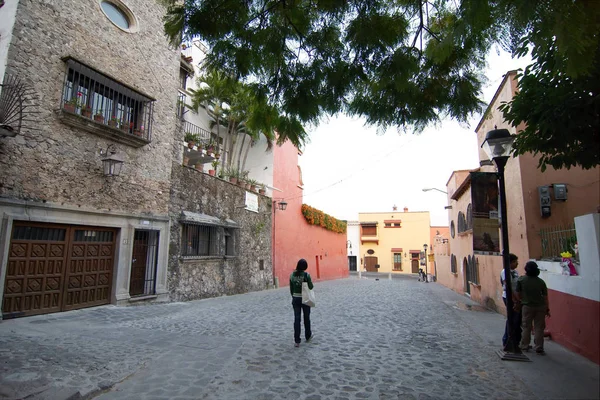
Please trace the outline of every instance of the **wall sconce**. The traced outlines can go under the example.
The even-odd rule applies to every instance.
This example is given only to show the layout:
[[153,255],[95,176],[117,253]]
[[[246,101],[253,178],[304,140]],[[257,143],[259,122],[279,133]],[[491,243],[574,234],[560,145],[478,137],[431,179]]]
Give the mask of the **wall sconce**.
[[283,199],[279,199],[279,201],[278,201],[274,199],[273,202],[274,206],[275,204],[279,210],[284,211],[286,210],[288,203]]
[[116,148],[114,144],[109,144],[105,150],[101,149],[99,153],[102,158],[103,170],[104,175],[108,177],[119,176],[124,162],[120,156],[116,155]]

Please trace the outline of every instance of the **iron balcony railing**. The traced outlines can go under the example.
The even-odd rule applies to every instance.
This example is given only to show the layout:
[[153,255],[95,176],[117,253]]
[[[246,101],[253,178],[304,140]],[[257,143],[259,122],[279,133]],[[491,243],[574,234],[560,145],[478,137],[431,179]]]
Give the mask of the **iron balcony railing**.
[[182,128],[185,133],[190,133],[194,134],[198,136],[202,144],[208,144],[211,139],[211,133],[207,130],[200,127],[188,121],[182,121]]
[[565,226],[560,225],[558,226],[547,228],[543,228],[540,230],[540,234],[542,250],[542,259],[561,259],[561,253],[568,251],[577,259],[578,255],[576,252],[577,238],[574,224],[569,224]]

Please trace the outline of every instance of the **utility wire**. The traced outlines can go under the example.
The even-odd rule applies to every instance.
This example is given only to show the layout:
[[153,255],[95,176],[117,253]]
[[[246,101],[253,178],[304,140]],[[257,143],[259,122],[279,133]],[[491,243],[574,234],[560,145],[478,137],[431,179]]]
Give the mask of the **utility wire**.
[[398,150],[407,145],[412,143],[412,137],[405,143],[403,143],[397,147],[393,148],[391,151],[380,157],[374,162],[360,169],[353,172],[337,181],[330,184],[326,186],[307,194],[302,194],[298,196],[290,197],[285,198],[285,200],[290,200],[298,198],[303,198],[323,191],[339,184],[359,173],[360,173],[375,166],[386,158],[393,154],[397,153]]

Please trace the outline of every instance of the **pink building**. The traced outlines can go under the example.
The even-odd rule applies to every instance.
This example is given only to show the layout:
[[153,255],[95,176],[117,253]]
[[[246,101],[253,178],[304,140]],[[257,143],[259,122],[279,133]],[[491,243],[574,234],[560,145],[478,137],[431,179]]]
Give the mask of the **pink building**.
[[[526,154],[508,160],[505,173],[510,252],[516,254],[520,261],[518,271],[520,275],[524,274],[523,267],[529,259],[537,260],[541,268],[549,269],[541,274],[549,287],[552,317],[546,321],[553,340],[600,363],[599,338],[600,298],[598,276],[598,240],[588,240],[592,237],[598,238],[597,208],[600,203],[600,168],[585,170],[578,168],[556,170],[550,167],[544,172],[537,168],[539,158],[531,154]],[[470,171],[454,171],[447,184],[450,226],[450,254],[436,256],[438,281],[458,292],[467,294],[473,299],[501,313],[505,313],[499,279],[502,263],[501,256],[475,254],[473,250],[473,237],[471,207],[471,172],[496,172],[496,168],[480,147],[480,166]],[[488,108],[476,129],[478,145],[481,146],[487,132],[496,128],[508,129],[513,135],[521,129],[512,127],[505,121],[497,106],[512,99],[517,88],[516,71],[510,71],[505,76]],[[560,252],[567,248],[573,253],[573,245],[578,241],[579,251],[592,254],[578,265],[579,276],[562,276],[555,260],[560,260]],[[436,254],[444,251],[443,243],[437,243]]]
[[[333,232],[308,223],[302,214],[301,209],[303,198],[303,192],[301,174],[298,163],[299,150],[288,141],[280,146],[274,146],[273,186],[278,190],[273,190],[273,203],[275,209],[273,219],[273,272],[275,280],[282,286],[287,286],[289,282],[289,276],[296,266],[297,261],[301,258],[306,259],[309,266],[308,270],[314,281],[343,278],[349,276],[346,245],[347,241],[346,234]],[[288,204],[285,211],[278,209],[277,204],[283,200]]]

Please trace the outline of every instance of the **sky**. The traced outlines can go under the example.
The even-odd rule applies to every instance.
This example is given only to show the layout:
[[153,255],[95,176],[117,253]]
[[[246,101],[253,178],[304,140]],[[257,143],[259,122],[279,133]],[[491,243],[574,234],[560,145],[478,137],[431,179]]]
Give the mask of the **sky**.
[[[446,191],[446,183],[454,170],[473,169],[479,166],[477,143],[475,129],[482,115],[476,115],[466,124],[459,125],[456,121],[448,120],[426,129],[421,134],[399,133],[394,127],[383,134],[378,134],[376,127],[367,127],[362,119],[343,116],[332,117],[309,132],[310,140],[299,159],[304,186],[303,202],[339,219],[357,221],[359,212],[390,212],[395,204],[401,212],[405,206],[411,211],[430,211],[430,226],[448,226],[447,195],[435,190],[423,192],[422,188],[435,188]],[[525,67],[531,59],[512,59],[509,54],[493,50],[488,56],[487,85],[484,89],[482,99],[489,104],[506,71]]]

